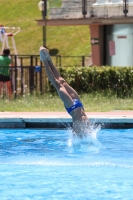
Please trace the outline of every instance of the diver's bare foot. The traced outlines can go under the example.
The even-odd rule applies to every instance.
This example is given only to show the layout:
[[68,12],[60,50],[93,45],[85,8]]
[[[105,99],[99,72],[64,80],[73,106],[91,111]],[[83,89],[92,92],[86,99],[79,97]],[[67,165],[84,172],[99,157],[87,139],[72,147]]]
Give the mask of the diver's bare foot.
[[41,46],[39,50],[40,52],[40,59],[43,63],[45,60],[50,61],[51,60],[50,56],[46,48]]

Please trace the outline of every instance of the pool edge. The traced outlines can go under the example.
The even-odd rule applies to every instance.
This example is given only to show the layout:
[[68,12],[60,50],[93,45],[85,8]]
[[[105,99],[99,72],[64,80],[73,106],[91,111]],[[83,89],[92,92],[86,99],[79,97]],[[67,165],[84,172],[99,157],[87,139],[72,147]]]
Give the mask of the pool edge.
[[[56,117],[52,118],[29,118],[31,117],[25,118],[27,117],[20,118],[16,117],[18,118],[0,118],[0,128],[64,128],[62,129],[67,128],[72,126],[72,119],[67,117],[65,118],[58,118],[60,117],[54,118]],[[88,119],[91,120],[89,121],[97,125],[101,125],[101,128],[123,128],[121,129],[128,128],[133,128],[133,118],[123,117],[92,117]]]

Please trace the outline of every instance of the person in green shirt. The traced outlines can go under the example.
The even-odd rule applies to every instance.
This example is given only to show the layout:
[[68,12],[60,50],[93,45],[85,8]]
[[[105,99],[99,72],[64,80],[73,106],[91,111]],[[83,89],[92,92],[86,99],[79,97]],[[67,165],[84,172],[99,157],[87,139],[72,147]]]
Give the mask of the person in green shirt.
[[6,83],[7,92],[10,97],[12,92],[11,88],[10,73],[10,67],[9,67],[12,63],[12,61],[10,57],[9,58],[10,54],[10,50],[9,49],[5,49],[4,48],[3,53],[0,57],[0,93],[1,91],[1,90]]

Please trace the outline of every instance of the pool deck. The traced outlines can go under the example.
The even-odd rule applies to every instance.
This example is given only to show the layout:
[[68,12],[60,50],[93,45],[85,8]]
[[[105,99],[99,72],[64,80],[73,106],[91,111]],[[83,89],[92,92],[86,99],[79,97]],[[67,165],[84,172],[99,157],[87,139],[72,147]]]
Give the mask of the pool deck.
[[[68,124],[69,126],[72,124],[72,120],[70,116],[69,116],[67,112],[0,112],[0,128],[65,128]],[[87,112],[88,119],[93,123],[93,122],[97,124],[101,124],[103,128],[133,128],[133,111],[111,111],[107,112]]]

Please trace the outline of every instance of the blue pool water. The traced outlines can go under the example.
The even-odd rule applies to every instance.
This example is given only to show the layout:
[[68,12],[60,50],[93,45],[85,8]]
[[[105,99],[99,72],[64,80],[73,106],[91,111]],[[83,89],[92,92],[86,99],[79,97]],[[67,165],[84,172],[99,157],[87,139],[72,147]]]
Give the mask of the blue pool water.
[[133,200],[133,129],[114,130],[112,129],[101,129],[96,128],[86,139],[80,139],[72,138],[71,130],[53,130],[33,129],[29,130],[25,129],[16,129],[12,130],[4,129],[0,129],[0,200],[26,200],[33,199],[38,200],[42,199],[51,200],[107,200],[115,199],[126,200]]

